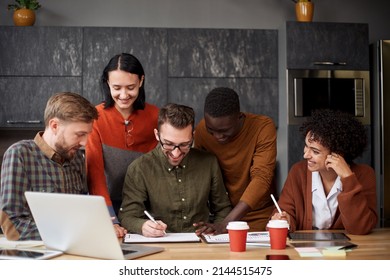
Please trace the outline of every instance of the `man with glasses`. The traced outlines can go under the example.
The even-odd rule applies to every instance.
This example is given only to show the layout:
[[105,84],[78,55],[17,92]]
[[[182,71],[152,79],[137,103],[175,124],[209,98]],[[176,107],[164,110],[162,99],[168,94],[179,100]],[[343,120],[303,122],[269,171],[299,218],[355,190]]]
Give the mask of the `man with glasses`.
[[[123,199],[119,214],[119,219],[122,225],[130,232],[141,234],[148,237],[157,237],[162,236],[167,232],[192,232],[196,230],[197,234],[209,231],[210,217],[214,217],[212,222],[224,224],[225,217],[231,210],[230,202],[224,185],[217,159],[212,154],[192,148],[194,132],[194,110],[187,106],[175,104],[168,104],[160,110],[158,120],[158,129],[154,130],[156,139],[160,144],[152,151],[143,155],[130,164],[126,173],[123,191]],[[150,220],[145,214],[146,209],[157,221]],[[196,229],[194,225],[199,223],[203,225]]]

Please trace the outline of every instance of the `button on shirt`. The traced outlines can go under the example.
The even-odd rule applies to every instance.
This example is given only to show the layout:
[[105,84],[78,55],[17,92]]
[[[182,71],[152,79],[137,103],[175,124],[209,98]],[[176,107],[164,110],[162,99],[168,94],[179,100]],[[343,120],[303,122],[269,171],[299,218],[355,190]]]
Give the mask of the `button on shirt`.
[[326,198],[325,194],[324,189],[319,172],[312,172],[312,200],[313,222],[313,229],[326,229],[330,228],[333,222],[335,214],[337,210],[338,206],[338,202],[337,198],[338,194],[342,191],[342,185],[339,175],[336,179],[335,182]]
[[156,220],[160,220],[167,224],[167,232],[194,232],[193,222],[208,221],[210,212],[214,214],[217,222],[221,222],[231,210],[230,203],[216,157],[209,153],[195,149],[191,149],[179,166],[171,166],[163,153],[160,144],[155,149],[135,160],[128,168],[123,189],[123,200],[119,215],[119,219],[122,225],[131,232],[142,234],[142,225],[148,220],[143,211],[147,209]]

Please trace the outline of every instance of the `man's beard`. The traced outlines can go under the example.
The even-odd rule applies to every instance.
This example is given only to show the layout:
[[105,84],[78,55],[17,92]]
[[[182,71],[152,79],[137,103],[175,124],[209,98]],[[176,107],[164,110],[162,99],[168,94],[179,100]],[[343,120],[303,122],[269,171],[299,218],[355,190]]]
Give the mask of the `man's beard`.
[[65,147],[59,143],[56,143],[55,145],[56,151],[61,157],[67,160],[72,160],[75,156],[77,152],[77,150],[82,146],[76,146],[69,148],[70,147]]

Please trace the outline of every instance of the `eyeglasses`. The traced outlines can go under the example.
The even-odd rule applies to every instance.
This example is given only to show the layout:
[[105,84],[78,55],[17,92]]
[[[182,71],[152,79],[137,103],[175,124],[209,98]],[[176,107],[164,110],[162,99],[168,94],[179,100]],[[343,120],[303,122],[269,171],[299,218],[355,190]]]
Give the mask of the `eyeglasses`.
[[125,123],[125,142],[127,147],[131,147],[134,143],[134,138],[132,134],[131,133],[134,127],[133,128],[133,123],[129,120],[125,120],[124,125]]
[[159,135],[158,133],[159,139],[159,141],[163,149],[169,151],[174,151],[177,147],[181,152],[185,152],[191,149],[193,142],[193,138],[191,141],[177,145],[169,143],[165,143],[161,141],[160,133]]

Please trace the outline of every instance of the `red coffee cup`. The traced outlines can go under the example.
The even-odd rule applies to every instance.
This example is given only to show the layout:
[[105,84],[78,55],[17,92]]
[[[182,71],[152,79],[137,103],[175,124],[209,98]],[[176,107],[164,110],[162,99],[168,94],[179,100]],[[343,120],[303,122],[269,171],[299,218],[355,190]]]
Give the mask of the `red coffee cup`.
[[230,249],[233,252],[241,252],[246,251],[246,245],[247,235],[249,228],[247,222],[237,221],[232,221],[227,225],[228,233],[229,233]]
[[287,221],[285,220],[270,220],[267,225],[270,237],[271,249],[281,250],[286,248],[286,243],[288,232],[289,226]]

